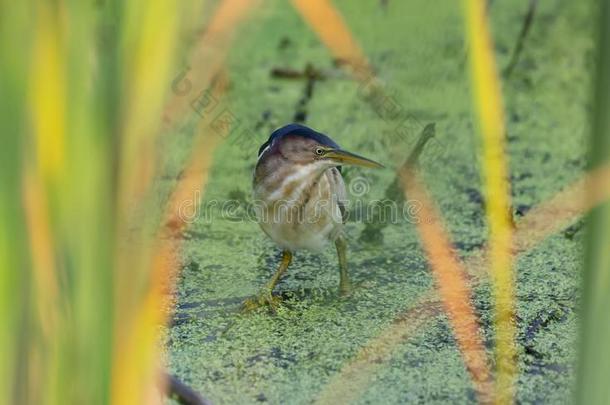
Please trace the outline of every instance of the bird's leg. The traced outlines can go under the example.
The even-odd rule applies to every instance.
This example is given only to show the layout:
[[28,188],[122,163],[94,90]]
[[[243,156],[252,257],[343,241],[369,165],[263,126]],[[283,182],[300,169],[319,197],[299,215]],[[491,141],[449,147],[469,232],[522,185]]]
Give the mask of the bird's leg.
[[278,304],[272,295],[273,290],[281,277],[286,271],[292,260],[292,253],[287,250],[283,250],[282,259],[277,270],[273,276],[257,297],[251,298],[246,300],[243,305],[244,311],[250,311],[262,306],[268,305],[273,308]]
[[338,258],[340,272],[340,276],[339,291],[340,296],[346,296],[351,293],[352,285],[348,273],[346,253],[347,251],[347,244],[345,239],[343,236],[339,236],[335,242]]
[[284,250],[282,255],[282,259],[277,271],[276,272],[268,283],[264,291],[270,296],[273,290],[281,277],[285,272],[290,264],[292,260],[292,254],[289,250]]

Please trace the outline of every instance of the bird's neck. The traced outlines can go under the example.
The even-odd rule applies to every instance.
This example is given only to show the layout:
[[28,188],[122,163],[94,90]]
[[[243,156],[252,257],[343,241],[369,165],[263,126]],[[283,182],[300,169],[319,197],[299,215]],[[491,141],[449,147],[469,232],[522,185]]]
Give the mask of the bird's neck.
[[303,194],[308,192],[318,181],[323,174],[329,167],[322,162],[315,162],[303,164],[285,162],[272,168],[265,174],[262,173],[256,177],[260,179],[259,184],[254,186],[260,186],[259,196],[262,197],[269,202],[282,200],[287,202],[300,200]]

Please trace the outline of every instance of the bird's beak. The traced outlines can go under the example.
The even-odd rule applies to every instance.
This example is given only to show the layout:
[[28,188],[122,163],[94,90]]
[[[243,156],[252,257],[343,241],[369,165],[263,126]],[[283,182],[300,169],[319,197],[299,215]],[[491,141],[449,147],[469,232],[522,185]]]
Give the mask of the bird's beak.
[[347,151],[340,149],[331,149],[323,156],[340,165],[355,165],[373,168],[383,168],[384,166],[374,161],[369,159]]

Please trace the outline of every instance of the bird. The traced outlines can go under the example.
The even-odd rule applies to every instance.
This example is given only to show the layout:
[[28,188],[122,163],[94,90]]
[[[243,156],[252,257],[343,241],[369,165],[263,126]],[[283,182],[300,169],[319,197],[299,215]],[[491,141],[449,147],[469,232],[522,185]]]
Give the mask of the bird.
[[277,271],[257,296],[247,299],[242,306],[246,312],[266,305],[275,310],[280,300],[272,295],[276,285],[291,263],[296,250],[319,252],[330,243],[334,243],[338,258],[340,280],[339,285],[339,296],[348,296],[352,289],[347,266],[347,245],[344,227],[347,216],[347,193],[341,167],[345,165],[354,165],[372,168],[384,168],[381,164],[365,157],[344,150],[327,135],[300,124],[288,124],[274,131],[260,147],[252,181],[254,211],[258,223],[263,231],[283,252]]

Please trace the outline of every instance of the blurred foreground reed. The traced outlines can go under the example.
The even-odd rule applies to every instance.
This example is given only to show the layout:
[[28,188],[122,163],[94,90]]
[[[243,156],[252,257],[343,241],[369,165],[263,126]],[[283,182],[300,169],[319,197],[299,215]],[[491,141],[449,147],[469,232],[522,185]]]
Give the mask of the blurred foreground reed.
[[160,399],[157,380],[160,327],[163,323],[166,286],[152,276],[151,258],[159,216],[148,200],[157,163],[155,146],[163,107],[175,71],[181,36],[189,31],[203,10],[200,1],[174,3],[168,0],[87,2],[34,0],[1,5],[0,19],[0,94],[1,166],[0,231],[0,308],[3,324],[0,334],[0,403],[17,404],[124,403],[153,403]]
[[[582,404],[610,404],[610,385],[607,380],[610,372],[610,202],[607,201],[594,209],[589,216],[589,225],[583,276],[580,356],[576,402]],[[597,19],[596,67],[592,83],[593,107],[591,117],[590,169],[596,170],[610,165],[610,116],[608,112],[610,108],[610,53],[608,49],[610,45],[610,5],[608,1],[600,1]],[[610,178],[606,177],[603,184],[590,183],[587,197],[591,198],[599,192],[598,188],[610,189]]]

